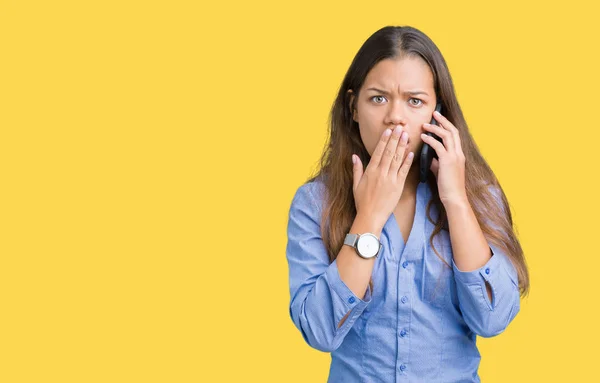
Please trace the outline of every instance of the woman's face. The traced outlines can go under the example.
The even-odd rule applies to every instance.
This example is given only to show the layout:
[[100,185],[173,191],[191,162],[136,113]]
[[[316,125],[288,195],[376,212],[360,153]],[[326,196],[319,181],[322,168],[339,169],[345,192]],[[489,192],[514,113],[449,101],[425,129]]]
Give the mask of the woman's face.
[[[408,150],[404,153],[414,152],[416,159],[423,142],[419,134],[426,132],[423,127],[423,123],[430,123],[436,103],[436,96],[434,92],[433,75],[427,63],[419,57],[407,57],[401,60],[395,59],[385,59],[377,63],[368,74],[359,93],[359,97],[355,102],[355,109],[353,113],[353,119],[358,123],[362,141],[371,156],[385,128],[395,128],[398,124],[409,134],[408,143]],[[356,95],[350,89],[351,99]],[[413,165],[419,162],[413,161]]]

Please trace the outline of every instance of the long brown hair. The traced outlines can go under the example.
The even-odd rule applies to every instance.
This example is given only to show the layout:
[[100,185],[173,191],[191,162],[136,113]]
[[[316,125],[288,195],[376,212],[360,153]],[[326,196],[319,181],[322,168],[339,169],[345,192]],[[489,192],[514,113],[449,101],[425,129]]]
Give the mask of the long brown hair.
[[[332,263],[343,245],[344,238],[357,215],[353,192],[353,175],[351,157],[353,153],[359,156],[365,167],[369,163],[370,156],[361,139],[358,124],[352,119],[349,90],[353,90],[356,99],[366,77],[375,64],[386,58],[398,59],[406,57],[420,57],[428,64],[433,74],[435,92],[442,105],[442,113],[459,131],[462,149],[465,156],[465,183],[467,196],[486,239],[506,253],[517,270],[520,294],[525,297],[529,290],[529,275],[521,246],[513,228],[512,217],[506,197],[496,177],[480,152],[470,133],[455,94],[453,83],[444,58],[432,40],[419,30],[409,26],[385,26],[369,37],[358,51],[345,76],[332,107],[329,118],[329,139],[324,148],[316,174],[312,175],[306,182],[311,182],[319,179],[326,185],[322,213],[321,235]],[[451,267],[437,251],[433,243],[433,237],[448,226],[446,212],[440,200],[435,176],[429,171],[428,184],[433,194],[426,210],[428,218],[435,226],[429,241],[440,261]],[[436,222],[432,220],[430,212],[433,203],[439,212]],[[372,291],[373,285],[372,278],[369,283]]]

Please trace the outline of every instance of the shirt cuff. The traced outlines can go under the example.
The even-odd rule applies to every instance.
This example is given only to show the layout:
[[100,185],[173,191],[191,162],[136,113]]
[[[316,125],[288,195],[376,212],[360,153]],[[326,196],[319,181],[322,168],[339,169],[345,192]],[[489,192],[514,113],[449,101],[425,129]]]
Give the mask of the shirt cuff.
[[344,303],[347,309],[359,307],[359,310],[367,306],[371,302],[372,294],[370,285],[368,285],[363,299],[359,298],[341,279],[337,265],[337,259],[335,259],[327,270],[327,279],[329,282],[331,287]]
[[471,271],[461,271],[456,265],[453,258],[452,261],[452,265],[456,279],[464,283],[469,284],[480,283],[482,278],[487,281],[493,280],[496,273],[499,272],[502,266],[500,256],[495,256],[500,252],[492,244],[488,244],[492,253],[491,257],[486,264],[479,268]]

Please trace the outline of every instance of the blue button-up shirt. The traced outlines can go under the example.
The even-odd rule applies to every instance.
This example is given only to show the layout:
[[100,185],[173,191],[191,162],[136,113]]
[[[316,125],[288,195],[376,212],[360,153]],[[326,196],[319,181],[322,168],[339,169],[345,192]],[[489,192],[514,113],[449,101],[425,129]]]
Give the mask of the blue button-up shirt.
[[[324,185],[318,180],[299,186],[291,204],[287,229],[288,237],[286,252],[289,269],[290,301],[289,313],[294,324],[311,347],[332,354],[328,382],[480,382],[478,371],[481,356],[476,346],[476,335],[490,337],[501,333],[518,313],[520,306],[517,273],[509,258],[493,244],[488,243],[493,255],[485,265],[474,271],[460,271],[454,263],[448,230],[443,230],[434,237],[435,248],[452,267],[445,265],[434,252],[428,240],[435,225],[426,218],[426,207],[432,192],[426,183],[419,183],[416,196],[416,213],[407,243],[403,239],[399,226],[392,213],[381,233],[382,250],[372,266],[373,291],[368,287],[362,299],[351,291],[339,276],[336,259],[330,263],[320,232]],[[433,204],[431,214],[435,221],[439,213]],[[487,295],[486,282],[491,286],[492,299]],[[338,324],[348,312],[345,322],[338,329]]]

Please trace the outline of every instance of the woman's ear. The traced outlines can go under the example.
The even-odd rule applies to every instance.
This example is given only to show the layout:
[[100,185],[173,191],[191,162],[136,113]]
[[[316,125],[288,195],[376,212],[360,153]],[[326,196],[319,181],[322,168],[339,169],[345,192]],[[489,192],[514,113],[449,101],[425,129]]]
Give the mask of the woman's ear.
[[359,122],[357,120],[357,111],[354,105],[355,96],[351,88],[346,92],[350,95],[349,106],[352,117],[352,118],[355,122]]

